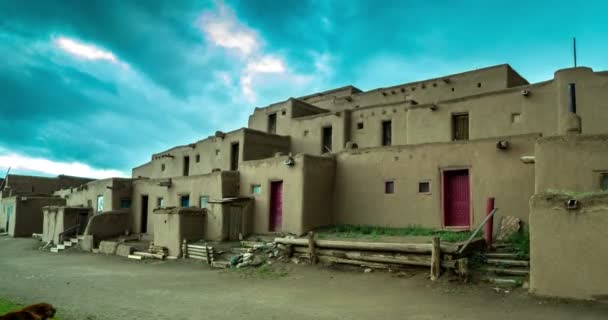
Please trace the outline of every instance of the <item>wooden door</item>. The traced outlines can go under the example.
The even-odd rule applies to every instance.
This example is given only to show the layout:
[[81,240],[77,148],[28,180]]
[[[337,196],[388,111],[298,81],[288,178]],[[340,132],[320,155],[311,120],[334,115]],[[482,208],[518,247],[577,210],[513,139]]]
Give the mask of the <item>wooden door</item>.
[[270,204],[269,225],[269,231],[276,232],[281,231],[282,223],[282,191],[283,181],[272,181],[271,184]]
[[148,200],[149,200],[147,195],[145,195],[141,197],[141,212],[140,229],[140,233],[144,234],[147,233],[148,215]]
[[443,190],[444,225],[447,227],[470,227],[470,195],[469,174],[468,170],[454,170],[452,171],[444,171],[443,184]]

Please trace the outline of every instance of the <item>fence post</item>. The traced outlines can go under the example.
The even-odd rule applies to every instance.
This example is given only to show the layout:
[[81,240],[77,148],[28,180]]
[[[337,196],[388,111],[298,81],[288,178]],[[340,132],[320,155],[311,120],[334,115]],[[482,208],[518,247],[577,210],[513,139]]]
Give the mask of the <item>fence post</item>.
[[315,247],[314,232],[312,231],[311,230],[308,234],[308,251],[310,262],[311,264],[315,264],[317,263],[317,259]]
[[[493,236],[493,217],[490,217],[485,227],[485,240],[487,248],[487,249],[491,249]],[[489,197],[487,200],[486,216],[490,215],[494,208],[494,200],[496,200],[492,197]]]
[[432,281],[439,279],[440,273],[441,260],[440,243],[440,239],[438,236],[434,236],[432,240],[431,264],[430,277]]

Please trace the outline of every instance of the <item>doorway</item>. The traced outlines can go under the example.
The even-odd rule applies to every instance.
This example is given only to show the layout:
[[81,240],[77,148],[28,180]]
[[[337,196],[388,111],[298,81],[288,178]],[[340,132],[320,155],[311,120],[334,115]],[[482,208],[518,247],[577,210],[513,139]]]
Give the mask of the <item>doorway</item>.
[[443,197],[444,223],[444,227],[453,227],[466,228],[470,227],[470,188],[469,169],[461,169],[459,170],[451,170],[443,171]]
[[148,215],[148,195],[143,195],[141,198],[141,214],[140,233],[143,233],[141,234],[147,233]]
[[230,170],[232,171],[236,171],[238,170],[239,154],[239,143],[233,143],[231,146],[231,157]]
[[183,159],[183,176],[188,176],[189,174],[189,166],[190,163],[189,158],[190,160],[189,156],[185,156]]
[[282,191],[283,181],[272,181],[271,184],[269,221],[269,231],[273,232],[277,232],[281,231],[282,225]]
[[331,153],[332,151],[332,127],[330,126],[328,127],[323,127],[322,130],[322,149],[321,154],[328,153],[328,152]]

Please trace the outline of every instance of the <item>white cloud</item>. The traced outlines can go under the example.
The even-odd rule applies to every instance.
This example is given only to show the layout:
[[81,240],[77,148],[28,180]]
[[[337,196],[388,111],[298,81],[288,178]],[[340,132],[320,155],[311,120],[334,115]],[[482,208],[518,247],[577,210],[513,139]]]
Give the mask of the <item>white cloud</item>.
[[281,73],[285,72],[286,68],[283,61],[279,58],[271,56],[262,56],[261,58],[253,60],[248,63],[246,67],[246,72],[253,73]]
[[50,175],[58,175],[62,174],[76,176],[95,178],[126,177],[125,173],[117,170],[110,170],[96,169],[82,163],[76,162],[57,162],[42,158],[33,158],[11,153],[12,154],[0,155],[0,168],[7,169],[5,168],[11,167],[11,171],[15,170],[18,171],[32,171]]
[[204,13],[200,20],[201,28],[209,40],[216,45],[222,47],[235,50],[246,56],[250,55],[258,49],[260,45],[256,33],[252,30],[239,22],[233,12],[223,4],[219,4],[219,11],[216,13],[210,12]]
[[103,50],[91,45],[84,44],[72,39],[64,37],[58,37],[55,41],[56,45],[65,51],[72,54],[86,59],[95,60],[107,60],[113,62],[117,62],[117,59],[114,54],[108,51]]

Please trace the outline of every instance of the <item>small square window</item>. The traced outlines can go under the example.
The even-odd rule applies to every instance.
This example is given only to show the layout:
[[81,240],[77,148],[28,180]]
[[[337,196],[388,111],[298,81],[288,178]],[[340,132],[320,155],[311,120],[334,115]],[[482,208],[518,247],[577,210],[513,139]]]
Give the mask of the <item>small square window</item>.
[[165,171],[165,164],[161,164],[161,171]]
[[359,122],[358,124],[357,122],[357,129],[362,129],[364,128],[364,124],[363,122]]
[[394,181],[385,181],[385,194],[393,194],[394,192]]
[[418,185],[418,192],[421,193],[430,193],[430,182],[428,181],[420,181]]
[[511,116],[511,122],[514,123],[520,123],[521,121],[521,114],[519,113],[512,113]]
[[195,158],[196,163],[199,163],[200,161],[200,154],[197,154]]
[[286,115],[286,110],[282,110],[281,113],[282,115]]
[[164,198],[160,197],[158,197],[157,200],[157,208],[164,208]]
[[180,197],[180,203],[181,207],[186,208],[188,208],[190,206],[189,203],[189,195],[183,195],[181,196]]
[[120,208],[123,209],[127,209],[131,208],[131,198],[121,198],[120,201]]
[[251,188],[251,192],[253,195],[257,195],[261,193],[261,185],[257,184],[259,185],[252,185]]
[[304,130],[303,132],[303,136],[307,136],[309,132],[308,130]]
[[600,184],[601,190],[606,191],[608,191],[608,172],[604,173],[601,173],[600,180]]
[[220,150],[218,149],[215,150],[215,154],[217,157],[220,153]]
[[200,208],[207,208],[209,199],[209,196],[201,196],[200,199]]

